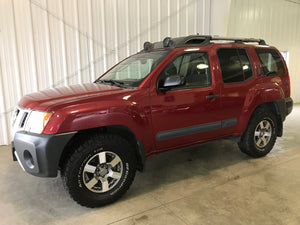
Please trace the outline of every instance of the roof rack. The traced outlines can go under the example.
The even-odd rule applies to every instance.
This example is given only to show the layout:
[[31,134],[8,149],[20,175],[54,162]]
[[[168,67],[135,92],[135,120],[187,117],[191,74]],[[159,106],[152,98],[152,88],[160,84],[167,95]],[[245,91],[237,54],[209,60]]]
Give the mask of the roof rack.
[[266,45],[266,44],[265,40],[261,39],[247,38],[234,38],[218,37],[211,37],[211,40],[215,40],[228,41],[234,41],[236,43],[245,43],[256,42],[260,45]]
[[190,36],[174,38],[168,37],[167,37],[163,40],[164,41],[151,43],[152,42],[145,42],[143,51],[146,51],[154,49],[165,48],[185,47],[186,46],[204,46],[209,44],[213,41],[232,41],[235,43],[245,43],[256,42],[260,45],[266,45],[266,43],[263,39],[245,38],[231,38],[214,36],[206,35],[190,35]]

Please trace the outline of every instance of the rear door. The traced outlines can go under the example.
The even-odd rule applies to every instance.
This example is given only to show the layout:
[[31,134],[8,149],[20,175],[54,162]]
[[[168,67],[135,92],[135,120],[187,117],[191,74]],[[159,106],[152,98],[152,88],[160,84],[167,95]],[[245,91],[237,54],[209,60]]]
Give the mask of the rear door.
[[253,61],[245,48],[239,48],[235,46],[228,48],[218,48],[215,45],[215,50],[217,55],[219,66],[219,71],[221,74],[222,83],[221,84],[221,108],[222,120],[231,120],[231,126],[226,127],[226,132],[229,136],[234,133],[240,116],[244,105],[247,104],[245,101],[250,88],[255,84],[255,79],[253,79],[255,74],[253,67],[252,62]]

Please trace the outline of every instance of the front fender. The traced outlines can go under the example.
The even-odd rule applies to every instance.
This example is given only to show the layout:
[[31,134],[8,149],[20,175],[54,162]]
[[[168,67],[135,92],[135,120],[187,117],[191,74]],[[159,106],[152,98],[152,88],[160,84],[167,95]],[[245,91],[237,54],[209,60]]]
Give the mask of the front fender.
[[48,123],[44,130],[44,133],[61,133],[73,131],[77,131],[115,125],[121,125],[126,127],[134,133],[137,139],[143,141],[152,135],[150,112],[148,112],[149,108],[137,103],[133,101],[121,101],[110,102],[101,101],[101,105],[97,102],[92,102],[69,106],[55,112]]

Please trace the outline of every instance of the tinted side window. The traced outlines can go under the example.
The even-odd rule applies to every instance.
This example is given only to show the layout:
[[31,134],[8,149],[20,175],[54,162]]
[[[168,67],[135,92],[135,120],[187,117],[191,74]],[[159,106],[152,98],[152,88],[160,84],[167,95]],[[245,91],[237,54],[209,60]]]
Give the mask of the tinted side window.
[[251,62],[250,64],[249,58],[247,54],[245,49],[238,49],[238,53],[241,61],[242,69],[244,76],[244,80],[248,80],[249,78],[253,76],[252,67]]
[[165,79],[169,76],[179,74],[185,77],[186,84],[183,86],[172,89],[184,89],[200,87],[206,87],[211,85],[211,81],[210,66],[207,52],[191,52],[193,53],[188,53],[177,56],[173,61],[169,63],[160,75],[158,79],[158,87],[162,87]]
[[271,49],[256,49],[256,52],[259,58],[265,75],[280,75],[285,74],[285,70],[284,65],[279,55],[275,50]]
[[221,69],[223,82],[226,84],[243,82],[247,80],[253,76],[253,72],[251,63],[245,49],[225,48],[223,49],[219,49],[217,52]]

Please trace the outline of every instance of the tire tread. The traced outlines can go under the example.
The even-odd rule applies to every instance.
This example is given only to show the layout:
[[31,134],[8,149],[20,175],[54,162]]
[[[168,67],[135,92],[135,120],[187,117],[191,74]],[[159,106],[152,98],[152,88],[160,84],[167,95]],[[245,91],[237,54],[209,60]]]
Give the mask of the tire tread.
[[[268,154],[272,149],[276,141],[277,135],[277,126],[275,114],[271,111],[262,108],[258,108],[254,113],[249,122],[248,126],[245,131],[238,145],[241,151],[246,154],[252,157],[257,158],[262,157]],[[253,136],[253,131],[256,127],[259,121],[266,117],[272,120],[272,121],[274,125],[272,133],[272,136],[270,141],[265,148],[265,151],[258,151],[254,145]]]
[[[68,159],[61,169],[61,174],[63,185],[74,201],[83,206],[89,207],[91,208],[103,206],[112,203],[118,199],[127,192],[131,185],[134,179],[136,171],[135,169],[136,165],[136,161],[135,157],[131,157],[133,164],[133,170],[131,175],[127,181],[126,179],[126,185],[123,185],[121,189],[115,194],[105,200],[101,201],[102,202],[96,201],[85,201],[77,195],[76,190],[76,186],[74,186],[72,170],[73,170],[73,167],[77,160],[81,159],[84,154],[86,149],[87,149],[91,146],[95,145],[95,142],[100,145],[104,143],[113,143],[119,146],[121,146],[127,150],[131,149],[131,145],[127,141],[121,137],[117,135],[111,134],[95,134],[88,137],[86,141],[80,144],[73,146],[76,149],[70,154]],[[130,154],[133,156],[135,154]]]

